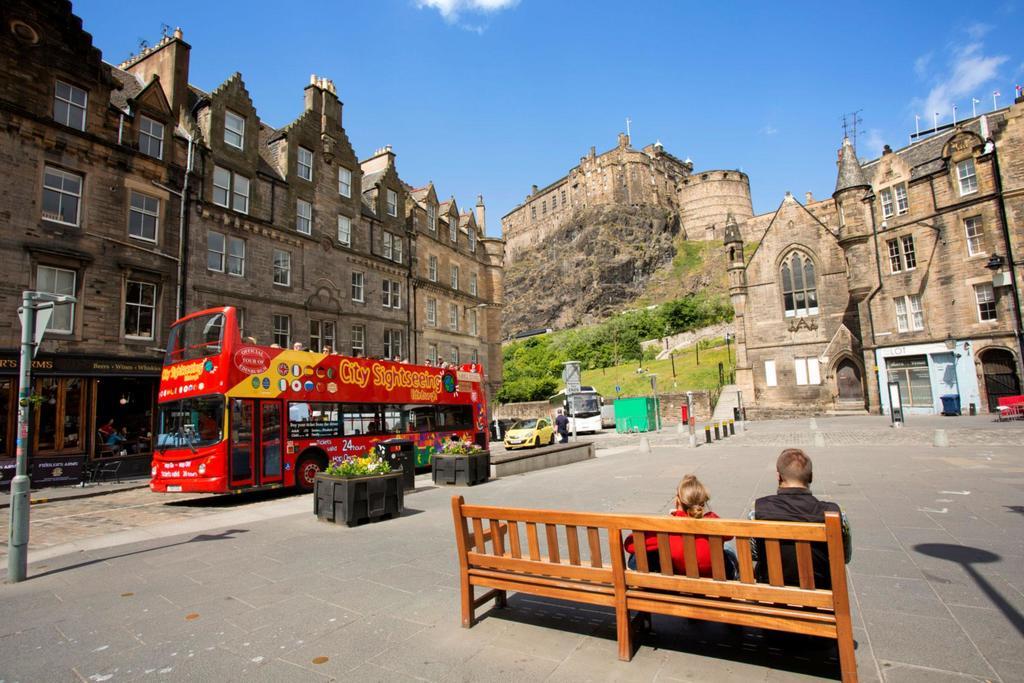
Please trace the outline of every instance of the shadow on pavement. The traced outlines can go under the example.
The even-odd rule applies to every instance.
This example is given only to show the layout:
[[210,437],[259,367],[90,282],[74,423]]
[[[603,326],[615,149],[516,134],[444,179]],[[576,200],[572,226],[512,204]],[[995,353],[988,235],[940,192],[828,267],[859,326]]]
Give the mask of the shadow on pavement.
[[975,569],[973,565],[991,563],[1003,559],[998,555],[986,550],[962,545],[933,543],[914,545],[913,550],[927,556],[952,562],[959,564],[991,601],[1015,627],[1019,634],[1024,635],[1024,616],[1011,604]]
[[[783,671],[838,680],[841,676],[835,640],[659,615],[653,615],[651,631],[635,634],[637,646],[731,661]],[[611,608],[566,602],[551,598],[513,594],[508,597],[508,607],[503,609],[494,608],[480,615],[479,619],[491,618],[607,640],[609,657],[616,657],[616,628],[614,612]]]
[[51,575],[100,563],[173,547],[185,545],[191,543],[234,539],[236,534],[247,533],[249,529],[231,529],[214,534],[203,533],[199,534],[187,540],[153,547],[112,556],[98,558],[30,575],[29,579],[36,579]]
[[259,491],[252,491],[230,494],[214,494],[202,497],[176,501],[168,501],[166,505],[174,507],[215,508],[228,508],[242,506],[257,502],[261,502],[303,495],[308,494],[291,488],[278,488]]

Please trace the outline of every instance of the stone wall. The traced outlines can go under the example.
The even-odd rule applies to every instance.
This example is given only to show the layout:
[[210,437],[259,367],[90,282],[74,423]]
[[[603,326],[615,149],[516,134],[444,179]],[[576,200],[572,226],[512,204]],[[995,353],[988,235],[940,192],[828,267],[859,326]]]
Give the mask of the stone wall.
[[532,402],[524,402],[510,403],[498,405],[493,409],[492,419],[513,420],[535,418],[550,418],[553,411],[548,401],[534,401]]
[[739,224],[753,216],[748,175],[736,170],[707,170],[682,179],[678,187],[678,203],[681,209],[684,232],[689,240],[721,240],[728,215],[732,214]]

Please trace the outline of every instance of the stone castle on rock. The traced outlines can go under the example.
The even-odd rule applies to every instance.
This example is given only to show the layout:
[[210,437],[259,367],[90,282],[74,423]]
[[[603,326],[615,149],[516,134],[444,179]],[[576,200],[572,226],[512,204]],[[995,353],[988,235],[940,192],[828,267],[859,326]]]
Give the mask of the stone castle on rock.
[[525,200],[502,218],[502,233],[506,243],[506,263],[512,263],[551,236],[577,212],[604,205],[661,207],[678,216],[679,227],[687,239],[700,240],[723,239],[726,218],[730,213],[740,222],[753,216],[748,177],[738,170],[710,170],[694,173],[692,161],[679,159],[666,151],[659,141],[639,149],[632,148],[629,135],[620,134],[615,148],[601,154],[593,147],[566,175],[540,189],[535,184]]

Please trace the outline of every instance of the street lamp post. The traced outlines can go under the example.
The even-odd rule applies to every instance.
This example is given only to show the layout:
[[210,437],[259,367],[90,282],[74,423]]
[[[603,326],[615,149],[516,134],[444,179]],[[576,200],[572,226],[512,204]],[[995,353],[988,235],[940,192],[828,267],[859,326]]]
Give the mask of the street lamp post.
[[29,501],[30,481],[27,468],[28,456],[28,427],[31,414],[31,366],[36,351],[49,323],[55,306],[64,303],[74,304],[76,297],[24,290],[22,297],[22,304],[18,311],[22,327],[19,369],[19,393],[16,448],[16,474],[11,483],[11,499],[8,550],[8,581],[12,583],[23,581],[27,574],[27,552],[29,540]]

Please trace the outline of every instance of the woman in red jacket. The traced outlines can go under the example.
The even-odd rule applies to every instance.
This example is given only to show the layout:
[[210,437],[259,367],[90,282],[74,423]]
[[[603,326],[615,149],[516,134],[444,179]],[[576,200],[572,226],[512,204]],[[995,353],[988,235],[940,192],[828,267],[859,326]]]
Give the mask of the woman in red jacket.
[[[718,515],[709,509],[708,505],[710,498],[708,491],[695,475],[687,474],[678,486],[674,501],[675,509],[671,514],[676,517],[719,519]],[[702,577],[712,577],[712,565],[709,540],[706,536],[695,536],[695,551],[699,572]],[[673,566],[673,570],[676,575],[686,575],[683,538],[677,534],[669,534],[669,543]],[[649,534],[645,537],[649,572],[660,572],[657,534]],[[735,579],[738,574],[738,565],[733,549],[727,546],[723,552],[727,579]],[[636,569],[636,562],[633,536],[629,534],[624,543],[624,548],[630,555],[627,566],[631,569]],[[732,537],[722,539],[728,542]]]

